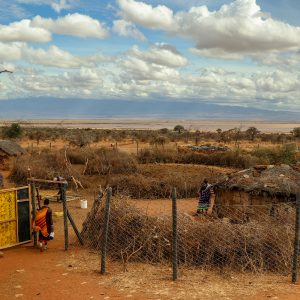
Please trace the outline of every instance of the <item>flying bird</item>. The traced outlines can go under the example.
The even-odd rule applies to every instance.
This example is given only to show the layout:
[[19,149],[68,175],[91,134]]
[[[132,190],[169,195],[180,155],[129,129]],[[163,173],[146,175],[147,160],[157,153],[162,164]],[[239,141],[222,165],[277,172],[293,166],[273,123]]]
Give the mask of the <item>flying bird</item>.
[[1,69],[0,74],[3,73],[14,73],[12,71],[6,70],[2,70]]

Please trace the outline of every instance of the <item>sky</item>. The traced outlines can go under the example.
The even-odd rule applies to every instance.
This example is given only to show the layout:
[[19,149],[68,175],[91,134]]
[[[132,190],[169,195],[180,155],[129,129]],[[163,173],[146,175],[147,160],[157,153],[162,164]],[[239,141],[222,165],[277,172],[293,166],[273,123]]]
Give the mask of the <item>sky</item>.
[[300,111],[300,0],[294,0],[131,0],[119,0],[113,1],[101,0],[0,0],[0,70],[8,69],[14,74],[0,73],[0,100],[40,97],[98,99],[126,99],[142,101],[156,100],[200,102],[278,110]]

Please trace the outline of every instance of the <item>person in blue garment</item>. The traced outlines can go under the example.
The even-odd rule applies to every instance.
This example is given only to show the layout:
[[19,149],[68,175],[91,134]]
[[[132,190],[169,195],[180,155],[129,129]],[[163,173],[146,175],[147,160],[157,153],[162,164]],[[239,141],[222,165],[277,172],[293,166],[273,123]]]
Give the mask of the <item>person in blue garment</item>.
[[212,210],[213,204],[214,204],[212,200],[213,200],[215,195],[214,192],[213,186],[209,183],[207,179],[204,179],[200,187],[199,192],[199,197],[197,210],[197,214],[210,214]]

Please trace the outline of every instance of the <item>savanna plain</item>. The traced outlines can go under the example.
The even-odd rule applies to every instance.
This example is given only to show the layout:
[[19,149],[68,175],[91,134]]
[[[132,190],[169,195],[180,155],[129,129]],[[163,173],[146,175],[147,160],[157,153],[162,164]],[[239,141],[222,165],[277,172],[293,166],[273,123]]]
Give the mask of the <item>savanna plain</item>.
[[[273,233],[265,228],[251,235],[251,245],[238,241],[239,232],[248,232],[253,223],[230,222],[228,218],[221,220],[213,216],[195,217],[199,187],[204,178],[214,185],[229,174],[257,166],[288,165],[298,168],[299,163],[300,129],[297,124],[273,124],[265,122],[193,121],[183,120],[159,121],[155,120],[115,121],[50,121],[4,122],[0,130],[1,139],[14,141],[25,149],[25,154],[15,157],[3,157],[0,161],[0,170],[4,178],[4,188],[28,185],[28,177],[52,180],[56,175],[68,180],[68,208],[85,243],[81,246],[69,223],[69,251],[64,251],[64,225],[62,204],[57,202],[57,188],[51,184],[41,183],[37,185],[41,196],[50,198],[55,230],[55,239],[49,243],[49,249],[42,253],[31,243],[3,250],[0,259],[0,299],[9,299],[191,299],[300,299],[299,283],[291,284],[291,260],[280,242],[268,244],[262,236],[262,232],[270,239]],[[178,280],[172,281],[172,252],[171,248],[172,228],[172,190],[176,187],[179,231]],[[108,187],[112,188],[106,274],[100,274],[100,257],[105,203]],[[87,209],[81,207],[81,200],[87,200]],[[201,230],[201,244],[195,232]],[[260,260],[254,259],[259,254]]]

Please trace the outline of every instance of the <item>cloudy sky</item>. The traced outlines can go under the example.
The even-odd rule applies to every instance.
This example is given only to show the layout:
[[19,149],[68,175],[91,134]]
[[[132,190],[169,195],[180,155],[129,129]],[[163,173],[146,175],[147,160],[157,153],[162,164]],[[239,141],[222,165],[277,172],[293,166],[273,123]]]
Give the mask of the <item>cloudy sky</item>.
[[10,0],[0,0],[0,69],[7,69],[13,71],[13,76],[3,72],[0,76],[0,99],[39,97],[109,99],[164,99],[168,101],[177,101],[181,100],[213,103],[282,110],[300,111],[300,0],[145,0],[141,1],[131,0]]

